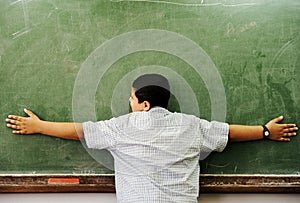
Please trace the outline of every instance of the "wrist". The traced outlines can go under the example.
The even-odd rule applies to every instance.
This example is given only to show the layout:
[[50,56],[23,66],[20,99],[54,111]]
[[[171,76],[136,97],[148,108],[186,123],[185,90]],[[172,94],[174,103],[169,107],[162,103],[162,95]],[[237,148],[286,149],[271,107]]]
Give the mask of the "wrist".
[[35,129],[37,134],[45,134],[46,132],[45,128],[46,130],[47,128],[46,129],[47,125],[46,121],[40,120],[39,119],[36,123],[36,128]]

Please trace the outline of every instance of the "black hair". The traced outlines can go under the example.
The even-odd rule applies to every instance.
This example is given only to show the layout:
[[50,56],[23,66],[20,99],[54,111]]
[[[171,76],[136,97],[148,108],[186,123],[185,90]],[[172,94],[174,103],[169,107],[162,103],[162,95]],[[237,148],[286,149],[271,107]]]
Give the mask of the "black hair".
[[134,81],[132,86],[135,90],[135,95],[138,99],[139,104],[140,103],[144,101],[148,101],[150,104],[150,108],[157,106],[165,108],[167,108],[170,97],[170,88],[168,80],[163,76],[158,74],[146,74],[139,77]]

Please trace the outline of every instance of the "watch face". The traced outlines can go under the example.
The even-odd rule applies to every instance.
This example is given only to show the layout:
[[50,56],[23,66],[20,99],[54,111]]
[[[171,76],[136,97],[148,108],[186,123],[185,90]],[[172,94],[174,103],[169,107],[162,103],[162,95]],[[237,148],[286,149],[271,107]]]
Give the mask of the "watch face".
[[265,136],[269,136],[269,132],[267,131],[265,131],[264,134]]

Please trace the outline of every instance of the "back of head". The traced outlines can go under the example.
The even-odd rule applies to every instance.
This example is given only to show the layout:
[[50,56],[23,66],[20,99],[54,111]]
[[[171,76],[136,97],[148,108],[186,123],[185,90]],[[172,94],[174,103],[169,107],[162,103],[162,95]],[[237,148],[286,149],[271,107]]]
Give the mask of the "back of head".
[[161,106],[159,107],[167,108],[170,96],[170,88],[168,80],[163,76],[158,74],[146,74],[139,77],[134,81],[132,86],[135,90],[135,96],[138,98],[139,102],[148,101],[150,104],[151,108],[155,106]]

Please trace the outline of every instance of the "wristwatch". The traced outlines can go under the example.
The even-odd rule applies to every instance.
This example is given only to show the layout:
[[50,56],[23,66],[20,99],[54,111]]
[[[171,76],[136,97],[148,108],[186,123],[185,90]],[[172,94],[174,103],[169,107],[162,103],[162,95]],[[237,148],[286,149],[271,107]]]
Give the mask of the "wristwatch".
[[268,138],[270,134],[270,132],[266,126],[264,125],[262,125],[263,129],[263,135],[264,139]]

